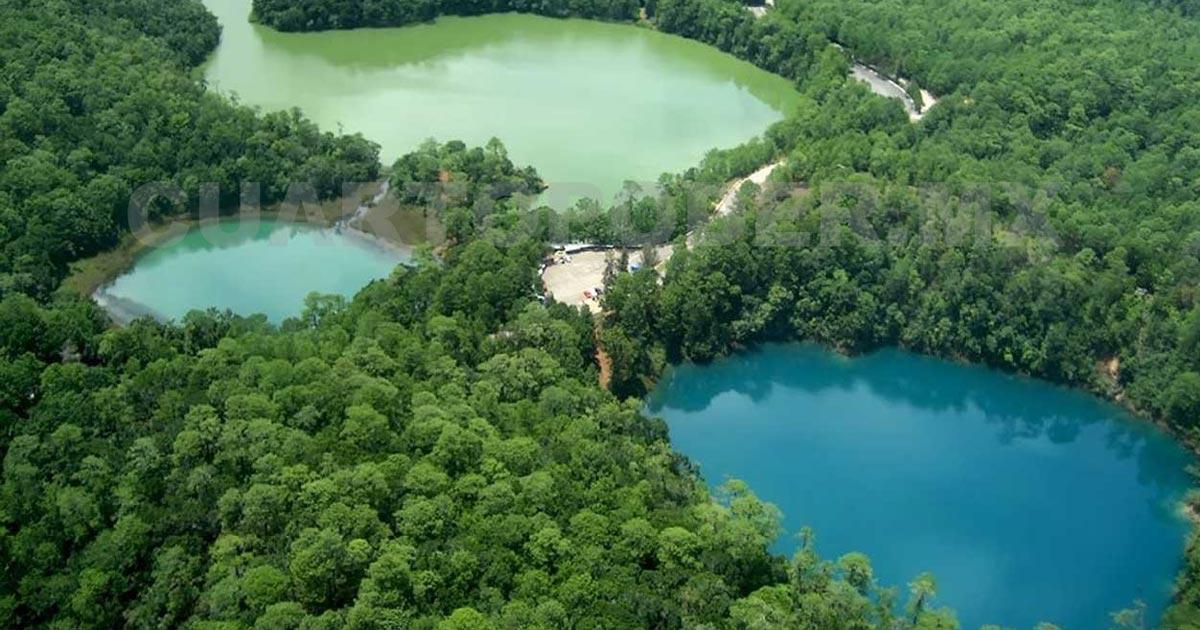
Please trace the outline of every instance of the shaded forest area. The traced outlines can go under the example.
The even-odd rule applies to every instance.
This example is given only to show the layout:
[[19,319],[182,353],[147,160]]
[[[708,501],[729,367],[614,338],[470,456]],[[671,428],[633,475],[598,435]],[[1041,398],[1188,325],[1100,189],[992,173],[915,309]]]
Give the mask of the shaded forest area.
[[299,2],[288,0],[254,0],[251,19],[282,31],[309,31],[374,27],[402,26],[431,20],[442,15],[470,16],[501,12],[518,12],[538,14],[553,17],[574,17],[618,21],[634,20],[638,17],[641,4],[638,0],[363,0],[338,1],[308,0]]

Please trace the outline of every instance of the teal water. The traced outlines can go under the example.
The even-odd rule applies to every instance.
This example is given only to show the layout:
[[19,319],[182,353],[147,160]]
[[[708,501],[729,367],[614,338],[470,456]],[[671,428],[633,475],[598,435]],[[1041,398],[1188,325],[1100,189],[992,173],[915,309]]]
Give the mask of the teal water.
[[923,570],[933,572],[939,583],[938,603],[955,609],[965,629],[989,623],[1028,629],[1040,621],[1054,622],[1066,630],[1108,628],[1110,612],[1143,600],[1154,623],[1169,602],[1171,583],[1181,562],[1188,525],[1178,511],[1178,501],[1188,489],[1190,456],[1163,432],[1090,395],[1030,380],[890,350],[851,360],[809,345],[778,345],[704,366],[684,365],[674,369],[649,399],[649,410],[668,421],[673,446],[694,460],[711,485],[732,477],[746,480],[760,497],[781,507],[787,532],[774,549],[789,555],[795,548],[794,533],[807,524],[815,529],[818,551],[830,559],[856,549],[869,554],[880,583],[902,587]]
[[133,268],[96,293],[97,300],[121,321],[142,315],[178,320],[191,310],[228,309],[243,315],[262,313],[273,323],[302,313],[304,298],[311,292],[351,296],[373,279],[387,277],[396,265],[406,258],[398,251],[380,246],[355,235],[308,225],[265,219],[244,221],[226,220],[191,229],[180,237],[156,247],[137,259]]

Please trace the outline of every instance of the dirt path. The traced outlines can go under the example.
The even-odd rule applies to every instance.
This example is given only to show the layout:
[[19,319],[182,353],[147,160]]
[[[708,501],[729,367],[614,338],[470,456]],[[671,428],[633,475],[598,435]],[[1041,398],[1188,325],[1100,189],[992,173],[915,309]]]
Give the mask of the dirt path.
[[[727,216],[735,210],[736,206],[737,194],[745,183],[752,182],[762,187],[770,174],[784,162],[781,160],[762,167],[749,175],[734,181],[729,187],[715,206],[715,217]],[[698,241],[703,226],[699,226],[686,234],[685,242],[688,249],[692,249]]]
[[[540,274],[545,292],[556,300],[569,305],[583,306],[595,313],[600,313],[600,300],[595,288],[602,288],[605,270],[610,265],[619,266],[622,250],[615,248],[604,248],[583,243],[561,246],[568,255],[546,265]],[[764,184],[769,176],[783,161],[778,161],[762,167],[747,176],[735,180],[731,183],[715,206],[715,216],[727,216],[736,210],[737,194],[745,183],[752,182],[760,186]],[[657,246],[655,267],[661,271],[674,252],[671,244]],[[641,249],[626,249],[628,264],[640,266],[644,264]],[[691,248],[699,237],[699,227],[686,235],[687,246]]]
[[600,330],[597,326],[596,360],[600,370],[599,375],[599,384],[603,389],[608,389],[611,381],[612,373],[612,361],[605,351],[599,340],[599,334]]
[[920,91],[923,103],[919,109],[902,84],[904,78],[897,81],[887,77],[873,68],[860,63],[854,63],[851,69],[851,75],[856,79],[868,85],[873,92],[885,97],[900,99],[911,120],[915,122],[921,120],[926,113],[937,103],[937,97],[925,90]]
[[[600,299],[595,290],[604,286],[604,273],[609,264],[613,265],[616,271],[626,271],[619,268],[622,250],[614,248],[605,250],[597,249],[577,252],[569,255],[561,261],[548,264],[541,273],[544,290],[558,302],[575,306],[585,306],[594,313],[600,313]],[[658,246],[655,251],[656,269],[662,270],[672,254],[672,246],[669,244]],[[644,265],[642,250],[638,249],[625,249],[629,265],[640,266]]]
[[[585,306],[594,313],[600,313],[599,301],[594,294],[595,288],[602,287],[605,270],[610,263],[610,256],[619,260],[620,253],[615,250],[607,251],[586,251],[572,254],[562,261],[547,265],[542,274],[543,285],[547,294],[552,296],[558,302],[574,306]],[[615,260],[611,264],[618,264]]]
[[735,208],[737,194],[745,183],[752,182],[761,187],[773,171],[782,164],[781,160],[762,167],[756,171],[745,177],[734,181],[720,200],[716,206],[716,216],[724,216],[730,214]]

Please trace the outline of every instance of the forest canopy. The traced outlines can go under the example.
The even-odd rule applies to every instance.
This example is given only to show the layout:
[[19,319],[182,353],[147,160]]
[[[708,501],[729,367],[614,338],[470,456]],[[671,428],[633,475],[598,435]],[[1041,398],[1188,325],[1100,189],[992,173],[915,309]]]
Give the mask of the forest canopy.
[[[628,245],[665,215],[676,239],[694,227],[689,184],[725,182],[780,157],[785,165],[765,187],[742,196],[738,215],[709,228],[722,244],[675,254],[660,285],[649,271],[617,276],[605,296],[604,338],[613,360],[616,392],[640,395],[667,361],[707,360],[741,346],[772,340],[810,339],[855,352],[890,345],[981,363],[1092,389],[1170,425],[1186,442],[1200,443],[1200,80],[1200,26],[1189,3],[1104,1],[894,2],[782,0],[761,19],[728,0],[662,0],[642,6],[656,28],[705,42],[794,80],[808,98],[795,114],[743,148],[714,152],[693,171],[668,177],[636,203],[605,208],[585,204],[545,224],[567,226],[571,238]],[[932,91],[941,101],[916,125],[899,108],[846,78],[850,62],[863,61]],[[316,3],[327,24],[342,5]],[[259,0],[257,15],[273,24],[269,3]],[[1182,600],[1198,603],[1190,589]]]
[[[511,164],[499,142],[475,149],[455,141],[418,147],[383,173],[376,145],[361,137],[323,132],[297,112],[261,113],[206,90],[190,74],[219,41],[217,23],[196,0],[0,0],[0,450],[3,455],[0,621],[8,626],[271,628],[524,628],[529,627],[954,628],[953,616],[933,603],[934,579],[917,575],[903,595],[876,584],[866,557],[821,560],[810,532],[790,560],[767,553],[779,530],[779,514],[739,483],[711,493],[688,462],[670,449],[662,422],[643,416],[635,400],[668,361],[705,360],[763,340],[810,339],[855,352],[890,344],[1024,372],[1119,398],[1195,443],[1200,435],[1200,28],[1188,2],[782,0],[761,19],[728,0],[467,3],[448,0],[254,1],[254,19],[285,31],[380,26],[504,10],[634,21],[710,44],[793,80],[808,98],[793,115],[743,147],[713,152],[699,165],[620,205],[527,213],[507,196],[541,190],[535,170]],[[262,181],[263,203],[282,200],[288,181],[312,181],[325,198],[340,193],[340,183],[388,178],[405,203],[429,203],[420,186],[447,173],[464,185],[459,196],[436,199],[438,218],[454,229],[442,257],[399,270],[350,299],[313,295],[302,315],[274,328],[259,317],[212,312],[112,329],[95,304],[55,290],[71,261],[114,246],[124,231],[129,194],[146,182],[171,181],[191,193],[203,182],[219,182],[225,207],[235,205],[240,182]],[[785,165],[763,188],[746,187],[734,216],[711,224],[708,244],[678,249],[661,279],[651,270],[613,274],[601,318],[536,298],[536,271],[552,229],[599,242],[627,242],[626,227],[665,225],[677,244],[696,225],[694,185],[722,183],[782,157]],[[855,58],[933,90],[942,100],[920,124],[846,76]],[[1200,555],[1193,541],[1167,626],[1200,624]],[[596,326],[613,363],[612,392],[597,387]]]
[[[463,221],[456,246],[365,288],[354,300],[313,294],[300,316],[274,328],[261,317],[198,311],[173,324],[143,319],[115,329],[95,303],[55,289],[69,262],[112,246],[129,226],[122,221],[131,191],[148,182],[170,181],[194,197],[199,184],[218,182],[229,208],[242,181],[261,181],[264,204],[282,199],[289,181],[310,181],[324,197],[340,192],[340,182],[374,180],[381,174],[376,146],[360,137],[323,133],[295,111],[263,114],[206,91],[189,74],[218,40],[216,24],[197,2],[125,1],[29,3],[1,0],[0,207],[3,282],[0,286],[0,561],[0,623],[7,627],[384,628],[496,628],[750,626],[766,616],[790,627],[946,627],[951,616],[932,605],[933,582],[920,577],[905,611],[873,581],[869,563],[857,554],[832,563],[816,557],[810,540],[792,561],[766,552],[779,533],[779,514],[738,483],[712,496],[688,463],[669,449],[664,426],[596,384],[594,321],[584,312],[534,299],[541,243],[516,238],[499,247],[474,234],[506,229],[507,195],[541,190],[537,173],[510,163],[502,146],[428,145],[392,165],[392,183],[418,183],[450,172],[468,186],[446,203],[495,208],[497,221]],[[159,218],[197,209],[161,207]]]

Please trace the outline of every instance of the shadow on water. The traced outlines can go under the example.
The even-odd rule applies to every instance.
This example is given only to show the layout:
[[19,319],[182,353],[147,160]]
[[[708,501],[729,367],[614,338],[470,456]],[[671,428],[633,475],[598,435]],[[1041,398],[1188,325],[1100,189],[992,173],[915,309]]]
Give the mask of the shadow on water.
[[237,11],[221,16],[225,30],[249,30],[242,36],[250,38],[278,63],[298,67],[315,64],[329,65],[336,73],[384,71],[403,65],[438,64],[465,57],[500,57],[499,64],[513,51],[538,50],[550,55],[557,51],[600,49],[611,55],[643,58],[649,55],[664,66],[664,72],[695,76],[720,81],[729,81],[776,108],[783,109],[795,102],[793,98],[781,98],[779,78],[760,72],[748,63],[731,56],[717,53],[705,44],[644,28],[572,18],[564,19],[512,13],[468,17],[446,16],[435,21],[398,28],[376,28],[310,33],[282,33],[264,26],[231,24]]
[[326,228],[269,218],[255,219],[230,218],[194,227],[139,254],[131,268],[95,292],[96,299],[120,324],[145,315],[160,320],[179,319],[191,310],[228,309],[243,316],[262,312],[274,323],[300,313],[306,296],[312,292],[350,296],[372,280],[386,277],[398,265],[409,263],[410,255],[404,248],[394,247],[349,228]]
[[771,549],[786,555],[796,547],[791,535],[807,524],[815,528],[822,553],[832,557],[858,549],[872,558],[880,583],[900,586],[922,571],[932,571],[942,585],[938,601],[956,609],[965,628],[993,622],[1010,627],[1031,627],[1039,621],[1052,621],[1065,628],[1107,627],[1108,613],[1144,599],[1151,622],[1166,608],[1188,529],[1177,508],[1192,479],[1185,469],[1194,459],[1160,429],[1086,393],[996,371],[924,357],[891,348],[851,359],[810,344],[769,345],[706,365],[683,365],[673,368],[647,400],[648,411],[667,420],[673,445],[696,463],[710,485],[729,477],[744,479],[761,497],[781,507],[787,532]]
[[514,163],[534,165],[552,188],[602,199],[613,197],[627,180],[652,183],[664,172],[675,172],[696,165],[712,147],[733,147],[761,133],[804,100],[792,82],[700,43],[635,26],[517,14],[443,18],[431,23],[397,28],[284,34],[246,22],[251,0],[203,0],[223,26],[222,42],[201,70],[206,81],[218,92],[237,95],[244,103],[270,110],[297,108],[324,129],[358,133],[378,144],[385,164],[431,137],[482,145],[494,137],[502,139]]
[[[862,388],[891,405],[903,405],[925,413],[965,413],[976,409],[995,430],[996,441],[1006,446],[1021,440],[1045,439],[1054,445],[1072,444],[1086,428],[1103,424],[1106,450],[1119,459],[1137,458],[1138,482],[1168,490],[1171,497],[1159,496],[1158,509],[1173,509],[1165,499],[1176,500],[1180,484],[1191,479],[1181,471],[1191,459],[1159,428],[1091,394],[1031,378],[1003,373],[986,367],[951,362],[891,348],[856,357],[845,357],[813,343],[767,344],[753,351],[724,358],[706,366],[687,364],[673,367],[647,401],[647,409],[654,415],[665,414],[664,400],[670,400],[669,408],[693,414],[706,411],[719,396],[736,393],[761,406],[778,387],[815,396],[831,392],[850,393]],[[736,370],[736,378],[731,378],[730,370]]]

